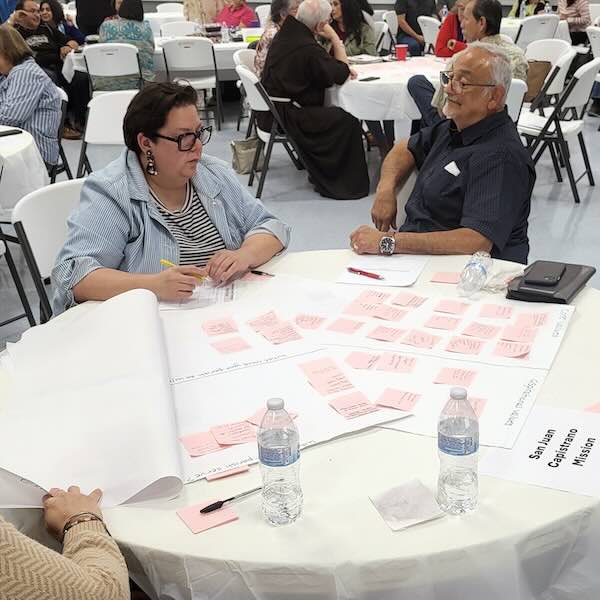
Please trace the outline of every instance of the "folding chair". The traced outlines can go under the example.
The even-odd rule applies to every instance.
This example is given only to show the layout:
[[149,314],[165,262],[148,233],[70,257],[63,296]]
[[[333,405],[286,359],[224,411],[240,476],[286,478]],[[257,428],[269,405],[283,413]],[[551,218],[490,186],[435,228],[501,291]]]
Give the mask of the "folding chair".
[[0,260],[3,256],[7,263],[9,271],[18,294],[24,313],[19,314],[0,321],[0,327],[11,323],[26,317],[31,327],[36,325],[36,323],[17,269],[0,227]]
[[94,77],[129,77],[136,80],[136,84],[131,89],[140,90],[143,82],[137,47],[131,44],[112,43],[96,44],[85,46],[83,50],[83,55],[89,77],[91,97],[108,92],[94,89]]
[[58,175],[64,172],[67,174],[68,180],[73,178],[71,171],[62,143],[62,137],[67,113],[68,97],[65,91],[61,87],[55,86],[61,97],[61,117],[57,134],[59,150],[59,161],[56,165],[52,165],[49,170],[50,183],[54,183]]
[[200,32],[200,27],[197,23],[190,21],[172,21],[174,22],[163,23],[160,28],[162,37],[178,37],[190,35]]
[[517,79],[512,79],[510,87],[507,93],[506,104],[507,111],[512,120],[516,123],[519,119],[519,118],[523,104],[524,97],[527,91],[527,84],[523,80]]
[[255,8],[255,12],[258,18],[261,27],[265,27],[270,16],[271,10],[271,4],[263,4],[265,5],[260,5]]
[[[162,46],[166,70],[167,80],[184,83],[191,85],[194,89],[203,91],[205,100],[204,112],[213,112],[218,130],[220,130],[223,116],[218,73],[213,43],[209,40],[204,38],[181,38],[165,41]],[[215,108],[206,106],[207,89],[213,89],[216,101]],[[173,76],[178,72],[206,72],[205,76],[181,77]]]
[[[234,65],[245,65],[250,71],[254,72],[254,62],[256,54],[256,50],[252,49],[242,49],[236,51],[233,56]],[[240,80],[238,80],[237,85],[241,95],[240,106],[240,110],[237,121],[237,131],[240,130],[241,121],[244,117],[246,101],[246,96],[244,88]],[[252,113],[250,115],[249,125],[247,130],[246,139],[250,137],[254,120]]]
[[388,31],[392,47],[396,45],[397,40],[398,28],[398,17],[395,11],[386,11],[383,16],[383,20],[388,26]]
[[262,84],[255,75],[246,67],[242,65],[234,67],[244,86],[251,109],[255,112],[270,112],[273,117],[271,132],[262,131],[257,125],[258,143],[249,179],[248,185],[252,186],[257,169],[259,158],[263,148],[266,144],[265,158],[257,190],[256,197],[260,198],[262,193],[274,143],[282,143],[296,168],[300,169],[304,167],[299,151],[293,140],[288,134],[276,108],[274,102],[292,102],[286,98],[270,98]]
[[12,216],[12,223],[23,252],[26,262],[40,300],[40,323],[46,323],[53,315],[46,289],[55,260],[67,237],[67,220],[70,213],[79,203],[81,190],[84,183],[83,178],[69,181],[56,183],[32,192],[21,199],[14,208]]
[[161,3],[156,6],[156,12],[163,13],[178,13],[183,15],[184,11],[183,4],[174,2],[169,2],[165,3]]
[[[558,181],[562,181],[556,149],[566,168],[575,203],[580,203],[579,195],[576,184],[586,174],[591,186],[595,184],[585,142],[582,133],[584,125],[583,119],[594,81],[600,69],[600,58],[596,58],[578,69],[552,109],[551,114],[546,116],[527,111],[522,112],[518,122],[517,130],[525,139],[535,164],[547,147],[549,150]],[[577,179],[573,176],[568,138],[577,137],[585,165],[585,170]]]
[[525,18],[521,24],[514,43],[523,50],[527,49],[528,44],[537,40],[554,38],[560,20],[557,14],[543,14]]
[[417,20],[418,23],[421,28],[425,43],[424,53],[435,53],[435,46],[436,40],[441,24],[437,18],[426,16],[419,16]]
[[376,42],[376,50],[379,55],[383,50],[387,50],[389,53],[390,45],[389,35],[388,33],[389,29],[388,24],[382,21],[375,21],[373,29],[375,34]]
[[123,130],[123,122],[126,111],[132,99],[139,92],[132,90],[110,92],[94,97],[88,104],[86,123],[80,154],[77,172],[77,178],[83,177],[86,173],[90,174],[92,170],[87,154],[88,145],[124,145]]
[[373,11],[373,15],[372,17],[375,22],[384,20],[384,14],[389,11],[379,9],[377,9]]
[[[594,58],[600,58],[600,27],[596,26],[589,26],[586,30],[591,47],[592,55],[593,53]],[[600,83],[600,75],[596,75],[596,82]],[[597,130],[600,131],[600,125]]]

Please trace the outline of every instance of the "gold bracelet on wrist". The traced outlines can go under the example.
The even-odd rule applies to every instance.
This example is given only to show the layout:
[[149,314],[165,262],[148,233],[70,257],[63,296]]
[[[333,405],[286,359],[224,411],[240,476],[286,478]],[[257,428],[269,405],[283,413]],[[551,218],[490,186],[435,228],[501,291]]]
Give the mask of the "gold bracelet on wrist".
[[79,513],[69,518],[65,524],[62,531],[62,536],[61,540],[64,540],[66,533],[73,527],[79,524],[84,523],[96,521],[100,522],[107,534],[110,536],[110,533],[107,528],[102,518],[98,515],[94,513],[88,512],[82,512],[84,513]]

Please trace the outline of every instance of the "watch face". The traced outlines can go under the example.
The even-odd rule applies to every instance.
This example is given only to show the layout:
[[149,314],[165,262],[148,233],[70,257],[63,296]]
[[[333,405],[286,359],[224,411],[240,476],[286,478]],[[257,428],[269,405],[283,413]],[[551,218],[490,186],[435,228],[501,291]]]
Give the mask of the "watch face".
[[380,248],[380,252],[385,255],[390,255],[394,253],[395,245],[395,238],[388,236],[384,236],[386,237],[381,238],[379,246]]

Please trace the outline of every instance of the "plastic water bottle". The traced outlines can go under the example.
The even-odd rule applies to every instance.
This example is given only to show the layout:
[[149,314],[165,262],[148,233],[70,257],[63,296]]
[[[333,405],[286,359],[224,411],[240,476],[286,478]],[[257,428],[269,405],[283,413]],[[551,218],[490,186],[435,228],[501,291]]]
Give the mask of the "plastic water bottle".
[[262,509],[264,517],[270,524],[278,526],[294,522],[300,515],[302,510],[303,498],[299,477],[299,437],[297,429],[292,419],[284,407],[284,401],[280,398],[272,398],[267,401],[267,411],[264,416],[257,435],[258,443],[258,453],[263,482],[262,499]]
[[447,17],[449,12],[447,4],[443,4],[443,5],[441,9],[441,15],[443,21],[446,17]]
[[547,14],[551,14],[552,12],[552,7],[549,1],[546,1],[545,4],[544,8],[544,12]]
[[467,263],[462,272],[458,287],[458,291],[461,296],[469,297],[483,289],[492,266],[492,260],[488,252],[475,252]]
[[519,17],[520,19],[524,19],[526,16],[526,0],[521,0],[521,3],[519,11]]
[[451,514],[462,514],[475,509],[477,505],[478,489],[478,475],[477,468],[479,441],[479,428],[477,416],[467,398],[467,392],[465,388],[455,387],[450,390],[450,398],[441,413],[438,424],[438,449],[440,464],[437,499],[441,510]]
[[222,23],[221,26],[221,42],[226,43],[230,41],[229,29],[226,23]]

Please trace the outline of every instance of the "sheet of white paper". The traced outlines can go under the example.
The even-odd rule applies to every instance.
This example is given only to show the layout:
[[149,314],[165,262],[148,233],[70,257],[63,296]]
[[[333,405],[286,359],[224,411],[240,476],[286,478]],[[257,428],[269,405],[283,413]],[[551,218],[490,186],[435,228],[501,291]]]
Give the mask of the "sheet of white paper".
[[480,473],[498,478],[592,496],[600,496],[600,414],[537,405],[531,412],[530,416],[521,433],[517,442],[511,450],[495,449],[486,449],[480,460]]
[[[429,256],[420,256],[396,254],[392,256],[367,256],[355,255],[338,276],[336,282],[341,283],[348,283],[358,285],[364,285],[384,287],[401,287],[410,286],[415,283],[428,261]],[[357,269],[378,274],[383,277],[383,281],[348,272],[347,267],[351,267]]]
[[208,282],[206,282],[196,287],[191,297],[187,299],[173,302],[165,301],[159,302],[159,310],[163,311],[202,308],[215,304],[221,304],[235,300],[237,283],[235,282],[223,287],[217,287]]

